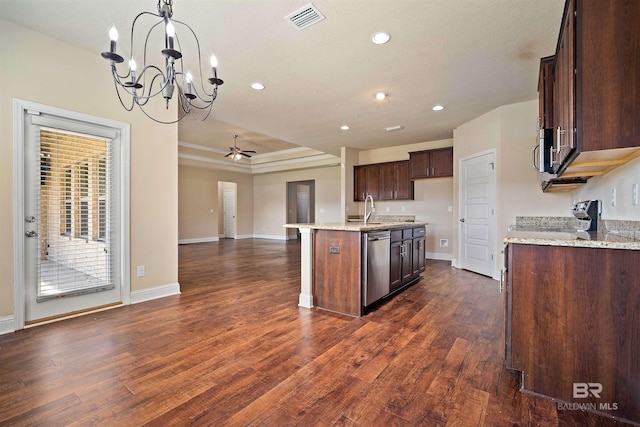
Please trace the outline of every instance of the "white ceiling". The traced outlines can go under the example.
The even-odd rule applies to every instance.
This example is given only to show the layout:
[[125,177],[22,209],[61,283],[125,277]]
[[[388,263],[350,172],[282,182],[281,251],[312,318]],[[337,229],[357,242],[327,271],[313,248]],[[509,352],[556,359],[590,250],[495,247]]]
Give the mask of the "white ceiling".
[[[554,53],[564,0],[313,0],[314,5],[327,19],[300,31],[284,17],[308,4],[309,0],[174,0],[174,19],[188,23],[197,33],[205,58],[213,51],[219,60],[218,75],[226,82],[220,88],[212,116],[206,122],[182,121],[179,126],[179,139],[184,142],[226,150],[233,142],[233,133],[239,134],[238,146],[262,153],[302,146],[339,156],[341,146],[363,150],[422,142],[452,137],[454,128],[499,106],[536,98],[539,58]],[[0,0],[0,17],[99,54],[108,48],[108,30],[113,22],[120,31],[119,52],[127,52],[131,22],[140,11],[156,12],[156,0]],[[381,29],[393,37],[385,46],[371,44],[370,36]],[[255,81],[262,82],[267,88],[259,93],[248,86]],[[388,92],[388,98],[381,102],[373,98],[376,91]],[[404,129],[387,133],[383,128],[400,124]],[[445,104],[445,111],[434,112],[431,108],[436,104]],[[340,131],[342,124],[348,124],[352,130]]]

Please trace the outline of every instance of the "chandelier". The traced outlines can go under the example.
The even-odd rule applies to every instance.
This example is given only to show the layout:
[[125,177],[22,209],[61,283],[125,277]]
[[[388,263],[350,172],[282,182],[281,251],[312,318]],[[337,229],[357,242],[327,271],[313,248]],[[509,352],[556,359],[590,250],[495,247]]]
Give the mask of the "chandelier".
[[[203,79],[200,44],[194,32],[188,24],[172,19],[173,13],[172,9],[173,0],[158,0],[157,9],[159,13],[141,12],[133,21],[131,31],[131,47],[127,74],[120,76],[115,65],[124,62],[124,58],[115,52],[118,34],[114,24],[109,32],[111,50],[101,53],[102,57],[109,61],[117,95],[123,107],[130,112],[136,104],[147,117],[159,123],[168,124],[178,122],[195,110],[203,111],[203,121],[210,115],[213,104],[217,96],[218,87],[224,83],[217,76],[217,58],[212,54],[210,61],[213,76],[206,79],[212,87],[205,87]],[[160,94],[165,100],[166,109],[170,108],[168,103],[176,92],[179,106],[177,119],[173,121],[165,121],[154,118],[145,108],[150,100]],[[150,15],[161,19],[146,31],[142,53],[142,67],[139,73],[134,57],[134,35],[138,19],[145,15]],[[182,59],[181,46],[175,26],[185,27],[183,42],[194,37],[197,54],[198,75],[195,80],[190,70],[185,68]],[[163,29],[164,49],[159,49],[162,56],[154,63],[152,57],[147,52],[152,33],[156,28]],[[123,96],[132,98],[130,103],[123,100]],[[161,63],[164,58],[164,67]]]

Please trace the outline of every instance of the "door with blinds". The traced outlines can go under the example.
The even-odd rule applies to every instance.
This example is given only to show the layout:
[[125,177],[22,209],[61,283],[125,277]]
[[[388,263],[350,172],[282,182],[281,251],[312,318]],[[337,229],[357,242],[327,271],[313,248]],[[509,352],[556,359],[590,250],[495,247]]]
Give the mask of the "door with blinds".
[[121,303],[122,299],[121,266],[119,259],[121,216],[119,212],[119,176],[118,133],[103,127],[43,114],[25,112],[24,159],[24,255],[25,275],[24,279],[25,323],[37,322]]

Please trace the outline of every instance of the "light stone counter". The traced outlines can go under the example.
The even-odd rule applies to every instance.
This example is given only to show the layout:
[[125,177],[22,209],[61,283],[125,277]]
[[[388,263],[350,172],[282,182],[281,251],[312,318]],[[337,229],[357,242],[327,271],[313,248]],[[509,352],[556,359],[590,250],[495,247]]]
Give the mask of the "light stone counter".
[[504,243],[525,244],[552,246],[560,246],[577,247],[640,250],[640,221],[599,220],[599,232],[574,231],[563,228],[575,225],[571,217],[569,222],[557,222],[564,218],[546,217],[518,217],[516,223],[518,229],[508,231],[503,239]]
[[427,222],[396,222],[370,221],[365,226],[364,222],[356,221],[350,221],[346,222],[324,223],[309,223],[287,224],[284,225],[285,228],[306,228],[316,230],[328,230],[347,231],[362,232],[378,230],[384,230],[394,228],[402,228],[415,226],[417,227],[429,225]]

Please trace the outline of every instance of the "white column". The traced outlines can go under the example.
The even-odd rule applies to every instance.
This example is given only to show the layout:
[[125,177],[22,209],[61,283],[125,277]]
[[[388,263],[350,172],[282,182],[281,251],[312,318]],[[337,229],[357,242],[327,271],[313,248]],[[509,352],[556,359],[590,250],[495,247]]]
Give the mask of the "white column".
[[312,308],[313,304],[312,283],[313,285],[313,240],[314,230],[310,228],[299,228],[301,235],[301,292],[299,296],[299,307]]

